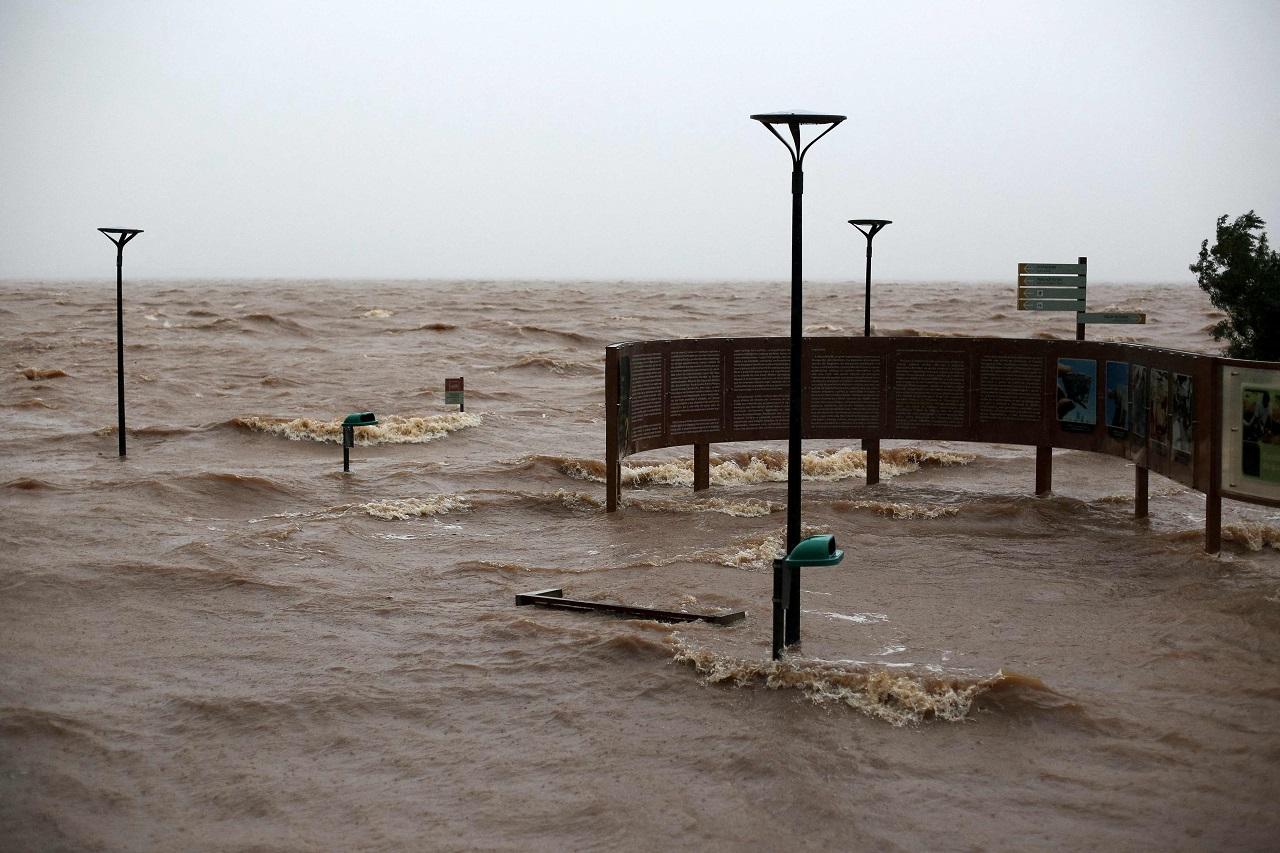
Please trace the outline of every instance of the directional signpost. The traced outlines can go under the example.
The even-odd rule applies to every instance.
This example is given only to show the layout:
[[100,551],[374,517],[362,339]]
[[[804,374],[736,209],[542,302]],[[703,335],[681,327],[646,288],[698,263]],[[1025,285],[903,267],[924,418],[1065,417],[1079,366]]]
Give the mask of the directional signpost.
[[[1145,313],[1123,313],[1119,312],[1091,313],[1086,311],[1087,257],[1079,257],[1076,264],[1048,263],[1018,263],[1017,308],[1021,310],[1052,311],[1074,311],[1076,316],[1076,340],[1085,341],[1085,326],[1092,323],[1115,324],[1146,324]],[[1052,484],[1052,446],[1037,446],[1036,467],[1036,491],[1037,495],[1050,493]],[[1136,466],[1136,487],[1139,494],[1146,494],[1147,468]]]
[[1076,313],[1076,340],[1084,340],[1086,324],[1146,324],[1145,313],[1108,312],[1090,313],[1086,310],[1087,258],[1081,256],[1076,264],[1030,263],[1018,263],[1017,308],[1021,310],[1052,311],[1072,311]]
[[[1070,311],[1080,315],[1086,307],[1087,258],[1080,257],[1077,264],[1031,263],[1018,263],[1017,309],[1022,310],[1049,311]],[[1077,320],[1077,340],[1084,340],[1084,325]]]
[[445,401],[446,405],[459,405],[459,412],[465,412],[464,393],[464,377],[458,377],[456,378],[446,378],[445,383]]

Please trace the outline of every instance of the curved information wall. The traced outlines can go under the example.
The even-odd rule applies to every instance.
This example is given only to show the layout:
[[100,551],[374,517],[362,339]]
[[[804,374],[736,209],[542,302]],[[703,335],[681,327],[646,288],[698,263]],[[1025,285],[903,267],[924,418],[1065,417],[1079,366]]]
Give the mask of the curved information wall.
[[[804,389],[803,436],[808,439],[926,439],[1033,445],[1046,449],[1063,448],[1104,453],[1133,461],[1142,477],[1150,470],[1221,500],[1221,496],[1280,506],[1280,363],[1240,361],[1141,345],[1086,341],[953,337],[807,337],[801,366]],[[706,448],[710,443],[786,439],[789,398],[789,341],[788,337],[661,340],[613,344],[606,348],[606,451],[609,511],[617,508],[621,459],[641,451],[681,445],[695,446],[695,488],[705,485]],[[1275,396],[1274,436],[1257,427]],[[1141,480],[1142,511],[1145,515],[1145,479]]]

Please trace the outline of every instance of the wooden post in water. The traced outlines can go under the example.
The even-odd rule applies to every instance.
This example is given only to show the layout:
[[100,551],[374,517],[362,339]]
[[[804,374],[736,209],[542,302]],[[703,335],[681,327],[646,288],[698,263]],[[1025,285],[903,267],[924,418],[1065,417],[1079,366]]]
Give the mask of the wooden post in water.
[[1205,549],[1206,553],[1213,554],[1219,553],[1221,549],[1221,512],[1222,500],[1220,492],[1216,488],[1206,495]]
[[1036,446],[1036,478],[1035,491],[1036,495],[1046,495],[1052,492],[1052,454],[1053,448],[1049,446]]
[[880,439],[873,439],[863,438],[862,443],[866,459],[866,485],[874,485],[880,481]]
[[606,473],[606,512],[612,513],[618,510],[620,484],[619,413],[619,368],[617,351],[609,346],[606,350],[605,380],[606,384],[605,419],[606,445],[605,461]]
[[1135,465],[1135,519],[1146,519],[1148,514],[1149,469],[1141,465]]
[[709,489],[709,443],[695,443],[694,448],[693,479],[693,487],[695,491]]
[[1223,439],[1219,433],[1223,424],[1223,404],[1222,369],[1215,364],[1212,374],[1211,387],[1211,423],[1210,432],[1217,438],[1211,443],[1209,488],[1206,494],[1205,551],[1210,554],[1217,554],[1221,551],[1222,461],[1222,451]]

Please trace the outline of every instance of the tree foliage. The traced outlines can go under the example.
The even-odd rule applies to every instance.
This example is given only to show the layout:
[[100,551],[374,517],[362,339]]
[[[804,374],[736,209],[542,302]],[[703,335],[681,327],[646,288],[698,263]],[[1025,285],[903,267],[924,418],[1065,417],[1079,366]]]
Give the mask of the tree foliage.
[[1202,242],[1198,262],[1189,267],[1196,274],[1200,287],[1207,292],[1213,305],[1229,315],[1213,327],[1215,341],[1227,340],[1225,355],[1238,358],[1280,361],[1280,254],[1270,248],[1266,233],[1261,230],[1267,224],[1252,210],[1229,223],[1227,214],[1217,220],[1215,245],[1210,247],[1208,238]]

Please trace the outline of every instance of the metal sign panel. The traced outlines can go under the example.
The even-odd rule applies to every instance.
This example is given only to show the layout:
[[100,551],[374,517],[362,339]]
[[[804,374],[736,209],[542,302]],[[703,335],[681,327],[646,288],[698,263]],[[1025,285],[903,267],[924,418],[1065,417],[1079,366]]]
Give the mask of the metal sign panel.
[[1068,287],[1084,290],[1086,284],[1081,281],[1079,276],[1033,276],[1028,275],[1019,277],[1018,283],[1019,287],[1035,286]]
[[1018,275],[1085,275],[1087,271],[1087,265],[1078,263],[1069,264],[1037,263],[1019,263]]
[[446,378],[445,383],[445,401],[446,405],[462,405],[464,402],[464,377]]
[[1029,299],[1086,299],[1085,287],[1027,287],[1020,284],[1018,290],[1018,298]]
[[1077,322],[1084,324],[1146,324],[1146,314],[1139,312],[1130,313],[1124,312],[1113,312],[1085,313],[1078,313]]
[[1029,299],[1019,296],[1017,306],[1018,310],[1063,311],[1082,312],[1085,308],[1085,301],[1081,299],[1076,300],[1054,299]]

